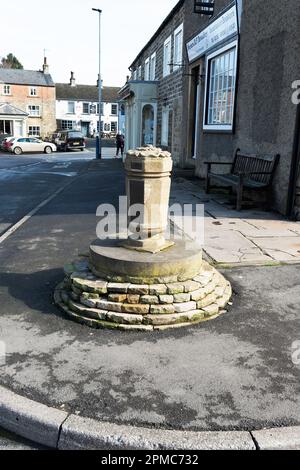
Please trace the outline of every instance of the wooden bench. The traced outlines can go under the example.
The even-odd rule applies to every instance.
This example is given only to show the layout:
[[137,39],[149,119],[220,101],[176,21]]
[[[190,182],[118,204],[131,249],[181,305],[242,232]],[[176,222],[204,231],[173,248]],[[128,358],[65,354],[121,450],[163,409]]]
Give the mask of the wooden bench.
[[[237,198],[236,209],[241,211],[243,200],[243,195],[244,189],[258,191],[267,191],[268,195],[268,207],[270,204],[270,195],[273,178],[280,158],[279,154],[270,157],[266,157],[255,155],[247,155],[240,153],[240,149],[236,150],[233,163],[212,161],[204,163],[207,165],[206,188],[206,193],[209,193],[210,189],[210,181],[212,178],[227,183],[231,188],[236,187],[237,189]],[[230,172],[225,174],[216,173],[212,171],[212,165],[230,165]]]

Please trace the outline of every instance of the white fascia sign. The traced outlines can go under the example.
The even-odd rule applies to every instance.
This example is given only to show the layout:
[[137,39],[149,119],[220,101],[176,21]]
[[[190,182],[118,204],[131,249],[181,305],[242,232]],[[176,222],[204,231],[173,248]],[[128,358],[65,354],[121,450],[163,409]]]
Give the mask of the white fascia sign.
[[219,17],[190,41],[186,44],[189,61],[190,63],[202,56],[209,50],[233,36],[238,34],[238,21],[236,5],[227,10],[223,15]]

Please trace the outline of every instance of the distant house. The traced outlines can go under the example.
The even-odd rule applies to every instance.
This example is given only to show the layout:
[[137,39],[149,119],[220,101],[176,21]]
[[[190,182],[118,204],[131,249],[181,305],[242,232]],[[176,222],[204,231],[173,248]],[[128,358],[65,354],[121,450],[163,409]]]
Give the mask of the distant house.
[[[91,136],[98,132],[99,107],[98,100],[98,86],[76,84],[73,71],[69,83],[56,83],[56,110],[57,130],[77,129],[82,131],[85,136]],[[101,127],[101,132],[108,133],[116,133],[118,129],[119,112],[118,97],[119,87],[103,87],[102,92]]]
[[36,71],[16,69],[10,69],[0,68],[0,134],[9,134],[19,136],[39,136],[43,137],[49,135],[54,132],[56,127],[55,116],[55,85],[49,72],[49,68],[47,64],[47,60],[45,57],[42,71]]

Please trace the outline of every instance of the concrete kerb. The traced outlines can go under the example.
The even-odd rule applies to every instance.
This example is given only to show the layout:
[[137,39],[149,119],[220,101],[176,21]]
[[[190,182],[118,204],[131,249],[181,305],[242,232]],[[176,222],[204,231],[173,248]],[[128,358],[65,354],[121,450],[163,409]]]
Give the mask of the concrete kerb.
[[287,449],[300,450],[300,426],[269,429],[258,431],[213,431],[203,432],[155,429],[108,423],[78,416],[55,409],[21,396],[0,386],[0,426],[7,430],[34,442],[54,449],[67,450],[85,449],[90,450],[196,450],[234,450]]

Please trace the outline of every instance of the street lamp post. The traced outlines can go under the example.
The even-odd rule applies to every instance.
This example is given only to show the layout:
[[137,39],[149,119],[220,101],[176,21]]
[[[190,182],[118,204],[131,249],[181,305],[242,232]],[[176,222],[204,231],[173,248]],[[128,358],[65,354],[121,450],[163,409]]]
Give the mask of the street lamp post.
[[96,159],[101,159],[102,157],[102,152],[101,131],[101,112],[102,94],[102,90],[101,69],[101,16],[102,10],[93,8],[92,10],[97,12],[99,15],[99,77],[98,81],[99,103],[99,131],[96,144]]

